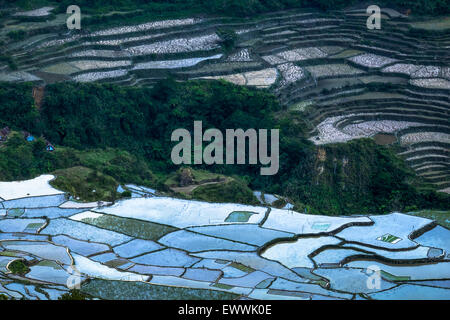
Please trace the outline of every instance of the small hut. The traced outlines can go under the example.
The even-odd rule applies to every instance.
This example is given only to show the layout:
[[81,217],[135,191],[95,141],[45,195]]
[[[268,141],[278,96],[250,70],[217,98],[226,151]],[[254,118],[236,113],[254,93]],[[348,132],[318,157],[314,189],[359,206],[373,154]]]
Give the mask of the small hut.
[[53,152],[55,149],[53,145],[49,142],[47,140],[46,145],[46,151],[51,152]]
[[7,125],[5,128],[4,126],[4,128],[0,130],[0,142],[5,141],[6,141],[7,137],[9,134],[11,130],[10,129]]
[[29,142],[31,142],[35,141],[35,139],[33,135],[32,135],[28,132],[23,132],[25,140]]

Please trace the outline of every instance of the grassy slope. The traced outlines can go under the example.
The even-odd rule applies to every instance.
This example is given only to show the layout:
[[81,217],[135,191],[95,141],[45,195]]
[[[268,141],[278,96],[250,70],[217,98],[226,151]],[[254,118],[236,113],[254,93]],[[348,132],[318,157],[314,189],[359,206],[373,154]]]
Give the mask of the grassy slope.
[[52,173],[56,176],[56,179],[51,182],[51,185],[61,190],[69,192],[73,197],[82,199],[86,201],[94,201],[99,199],[103,200],[114,201],[119,196],[115,190],[117,189],[118,185],[117,181],[111,177],[101,173],[95,170],[80,166],[76,166],[70,168],[57,170]]
[[[96,0],[0,0],[0,6],[5,7],[18,7],[22,10],[28,10],[46,6],[52,6],[56,8],[55,13],[65,14],[67,6],[75,4],[79,6],[84,15],[82,24],[84,29],[96,30],[103,28],[127,24],[137,24],[155,20],[179,18],[209,15],[215,15],[251,19],[256,17],[260,14],[295,8],[313,8],[321,10],[335,10],[359,3],[354,0],[246,0],[163,0],[153,1],[131,0],[110,0],[104,1]],[[449,13],[448,1],[442,0],[383,0],[379,5],[383,3],[388,6],[412,9],[414,15],[421,16],[425,14],[442,15]]]
[[[280,172],[274,176],[259,176],[259,166],[250,165],[228,166],[200,166],[196,168],[215,172],[209,177],[221,174],[228,176],[236,175],[246,180],[245,184],[222,184],[202,186],[193,191],[192,197],[210,201],[237,201],[252,202],[252,195],[246,184],[252,189],[286,196],[295,204],[297,210],[326,214],[344,214],[383,213],[395,210],[403,211],[407,206],[415,206],[419,209],[448,209],[448,196],[419,188],[420,180],[391,149],[376,144],[370,139],[355,140],[348,143],[316,147],[305,139],[305,126],[301,118],[272,117],[280,108],[273,96],[264,91],[235,86],[229,83],[192,81],[181,83],[166,81],[153,88],[123,88],[112,85],[61,83],[47,86],[47,94],[43,105],[37,113],[31,98],[31,86],[27,84],[0,85],[0,113],[18,115],[0,119],[0,125],[8,125],[15,129],[25,129],[38,135],[43,132],[49,140],[61,146],[52,154],[43,151],[42,140],[27,145],[21,136],[11,137],[6,146],[0,149],[0,180],[12,180],[28,178],[47,172],[79,166],[88,168],[113,178],[118,183],[133,183],[147,185],[163,191],[170,191],[164,181],[179,168],[170,162],[170,152],[174,143],[170,142],[171,132],[176,128],[192,126],[193,120],[203,120],[203,128],[280,128]],[[92,181],[102,181],[111,187],[116,185],[110,180],[97,178]],[[73,182],[80,180],[74,175]],[[209,111],[214,106],[214,115]],[[87,194],[87,189],[78,194]]]
[[439,224],[449,229],[450,229],[450,212],[449,210],[445,211],[429,210],[420,210],[422,211],[408,212],[408,214],[434,220]]

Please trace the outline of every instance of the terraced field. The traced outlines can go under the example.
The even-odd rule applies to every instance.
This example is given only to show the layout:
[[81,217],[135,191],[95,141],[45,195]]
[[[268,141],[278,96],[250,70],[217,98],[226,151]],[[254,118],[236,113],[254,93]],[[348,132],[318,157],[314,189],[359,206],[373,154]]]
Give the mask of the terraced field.
[[[333,12],[326,15],[317,12],[293,11],[273,13],[251,21],[215,18],[192,18],[151,22],[135,26],[118,27],[90,32],[72,33],[55,24],[36,23],[32,38],[9,44],[6,53],[13,56],[19,71],[11,72],[3,65],[0,79],[12,81],[33,81],[47,83],[64,80],[109,82],[123,85],[149,86],[171,74],[178,80],[199,79],[222,79],[241,85],[271,89],[289,109],[304,112],[310,126],[312,141],[317,144],[340,142],[362,137],[373,137],[382,144],[398,142],[400,153],[418,174],[444,192],[450,192],[449,155],[450,128],[449,117],[450,63],[450,35],[444,21],[416,21],[389,9],[383,9],[382,30],[370,30],[366,28],[366,13],[357,10]],[[232,50],[224,50],[218,30],[225,28],[235,31],[237,39]],[[8,22],[12,26],[21,23],[13,20]]]
[[[228,203],[211,203],[166,197],[154,190],[134,185],[119,186],[120,190],[129,189],[133,197],[114,203],[81,203],[51,186],[52,175],[44,175],[31,180],[0,183],[0,294],[17,299],[23,298],[35,300],[57,299],[75,287],[95,298],[112,299],[328,299],[450,299],[449,241],[450,231],[430,219],[397,213],[379,216],[333,217],[298,213],[289,208],[279,209],[268,206],[277,196],[255,192],[263,204],[256,206]],[[373,275],[380,275],[375,281]]]

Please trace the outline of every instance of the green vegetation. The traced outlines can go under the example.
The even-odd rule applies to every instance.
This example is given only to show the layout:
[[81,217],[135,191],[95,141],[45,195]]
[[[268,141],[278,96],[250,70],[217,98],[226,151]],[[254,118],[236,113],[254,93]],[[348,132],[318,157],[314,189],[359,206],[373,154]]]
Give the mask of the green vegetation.
[[6,256],[13,257],[17,256],[17,252],[9,251],[2,251],[1,253],[0,251],[0,256]]
[[116,190],[119,183],[137,183],[143,185],[151,186],[155,183],[153,175],[145,161],[129,154],[128,152],[112,149],[81,151],[70,148],[59,147],[53,152],[46,152],[45,143],[40,137],[33,142],[27,142],[19,132],[12,132],[5,143],[0,144],[0,180],[5,181],[28,179],[44,173],[53,173],[57,178],[51,182],[52,185],[86,201],[93,201],[102,200],[113,201],[121,196],[127,196],[117,194]]
[[25,38],[26,34],[27,33],[23,30],[13,30],[9,32],[8,31],[7,36],[11,39],[16,41],[23,40]]
[[152,300],[156,299],[161,300],[231,300],[237,298],[236,294],[214,290],[200,289],[193,289],[180,287],[170,286],[154,285],[142,282],[120,281],[115,281],[95,279],[82,285],[81,291],[102,299],[106,299],[125,300],[129,299],[144,300]]
[[[119,12],[141,10],[145,12],[152,12],[162,14],[166,11],[179,13],[185,11],[189,14],[198,13],[207,13],[241,17],[252,16],[259,13],[270,12],[292,8],[317,8],[325,10],[334,10],[346,7],[358,3],[354,0],[30,0],[8,0],[8,4],[14,4],[27,9],[35,8],[39,6],[49,5],[53,5],[57,7],[59,12],[64,12],[67,7],[72,4],[76,4],[85,9],[88,13],[93,14],[106,13],[112,11]],[[412,9],[414,13],[444,14],[449,12],[448,0],[383,0],[379,4]]]
[[13,274],[24,275],[30,271],[29,267],[25,264],[25,261],[21,260],[15,260],[10,263],[9,263],[7,267]]
[[[196,165],[184,186],[223,176],[235,177],[232,182],[205,185],[194,188],[190,197],[210,201],[227,201],[253,203],[252,189],[287,197],[295,206],[295,210],[331,215],[346,214],[380,214],[395,210],[402,211],[408,206],[414,206],[418,209],[448,210],[448,195],[436,192],[420,180],[395,153],[391,147],[378,145],[371,139],[354,140],[348,143],[316,146],[306,139],[308,127],[301,114],[283,110],[273,95],[267,91],[239,86],[222,81],[199,81],[177,82],[173,78],[159,82],[154,88],[124,88],[109,84],[91,84],[59,83],[46,86],[46,96],[39,111],[34,106],[30,84],[0,84],[0,125],[31,132],[37,137],[42,134],[57,147],[54,152],[46,152],[43,138],[28,144],[20,134],[11,134],[7,141],[0,146],[0,180],[13,180],[29,178],[42,173],[77,167],[82,167],[94,170],[91,181],[101,190],[110,190],[109,198],[113,194],[112,185],[131,183],[144,185],[168,192],[171,184],[179,186],[179,168],[171,162],[170,152],[175,143],[170,141],[171,133],[178,128],[186,128],[192,132],[194,120],[201,120],[204,128],[216,128],[222,131],[228,128],[280,128],[280,170],[276,176],[263,176],[259,175],[259,165]],[[73,182],[80,181],[80,168],[58,172],[66,179],[60,185],[68,190]],[[77,192],[83,196],[91,194],[87,188]]]
[[132,196],[132,195],[131,191],[127,190],[125,190],[125,191],[121,193],[121,196],[124,198],[131,198]]
[[222,41],[222,45],[227,52],[231,51],[235,46],[235,44],[237,37],[236,33],[232,30],[232,29],[220,28],[217,33],[221,37]]
[[122,233],[131,237],[143,239],[156,241],[165,235],[171,232],[178,230],[177,228],[156,223],[128,218],[119,217],[117,216],[105,215],[94,219],[90,218],[83,219],[83,222],[87,223],[106,229]]
[[[84,29],[94,30],[121,25],[138,24],[156,20],[181,18],[210,15],[239,19],[257,18],[259,14],[272,13],[280,10],[293,9],[314,9],[320,11],[329,11],[342,9],[359,3],[355,0],[105,0],[0,0],[1,8],[19,7],[23,10],[30,10],[45,6],[52,6],[56,9],[47,17],[21,17],[20,19],[26,21],[40,21],[54,19],[56,14],[66,14],[67,7],[74,4],[80,6],[83,14],[82,23]],[[449,0],[382,0],[377,4],[381,7],[390,7],[404,9],[411,9],[413,14],[417,16],[430,15],[444,15],[450,12]],[[10,38],[21,39],[22,34],[11,34]]]
[[72,196],[88,201],[94,201],[98,199],[113,201],[117,198],[117,194],[115,191],[119,184],[111,177],[94,170],[85,167],[77,166],[71,168],[58,170],[53,172],[56,176],[55,180],[51,181],[51,185],[61,190],[68,191]]
[[164,182],[167,186],[172,187],[181,187],[186,185],[207,183],[208,182],[216,182],[223,181],[227,178],[222,175],[213,173],[205,170],[198,170],[191,168],[181,168],[173,173],[169,174]]
[[450,211],[425,210],[420,210],[422,211],[412,212],[408,212],[408,214],[425,218],[429,219],[434,220],[439,224],[449,229],[450,229]]
[[[17,66],[14,60],[11,56],[7,55],[0,55],[0,62],[5,62],[11,70],[17,70]],[[2,45],[0,42],[0,46]]]
[[253,272],[256,270],[252,268],[244,265],[240,263],[234,262],[233,262],[228,266],[231,267],[232,267],[244,272],[249,273]]
[[401,239],[395,236],[390,234],[385,234],[387,235],[383,235],[380,240],[384,242],[392,243],[397,240],[399,239]]
[[82,292],[78,289],[73,289],[66,293],[65,293],[59,297],[58,296],[58,300],[87,300],[89,296]]
[[285,199],[279,199],[275,201],[274,201],[271,206],[275,207],[276,208],[282,208],[286,206],[287,202]]
[[255,205],[259,204],[251,189],[247,185],[241,181],[237,180],[235,180],[225,183],[211,184],[200,186],[194,190],[191,194],[193,198],[206,201],[219,203],[234,202],[246,204],[251,204]]
[[232,211],[225,220],[225,222],[248,222],[248,221],[253,214],[255,214],[254,212],[242,211]]
[[233,286],[225,284],[219,283],[215,283],[215,284],[211,286],[216,287],[222,289],[228,290],[233,288]]
[[397,276],[389,273],[385,271],[381,270],[380,273],[383,278],[389,281],[406,281],[410,280],[410,277],[408,276]]

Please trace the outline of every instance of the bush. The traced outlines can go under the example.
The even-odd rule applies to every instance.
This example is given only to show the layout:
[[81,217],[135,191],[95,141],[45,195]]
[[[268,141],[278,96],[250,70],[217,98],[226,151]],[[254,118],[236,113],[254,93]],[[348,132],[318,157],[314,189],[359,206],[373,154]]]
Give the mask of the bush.
[[[1,62],[5,62],[8,65],[11,70],[17,70],[17,66],[14,61],[12,57],[11,56],[7,56],[3,55],[1,57],[0,55],[0,60]],[[0,42],[0,46],[2,45]]]
[[222,40],[222,45],[227,52],[231,51],[235,46],[237,36],[233,29],[221,28],[216,31]]
[[131,198],[132,196],[132,195],[131,191],[127,190],[121,193],[121,197],[126,198]]
[[24,260],[13,260],[8,266],[8,268],[13,274],[24,275],[30,271],[29,267],[26,265]]
[[65,293],[59,297],[58,296],[58,300],[87,300],[89,296],[83,293],[78,289],[72,289],[67,293]]
[[15,30],[8,32],[7,35],[10,39],[17,41],[22,40],[25,38],[26,34],[27,33],[23,30]]

